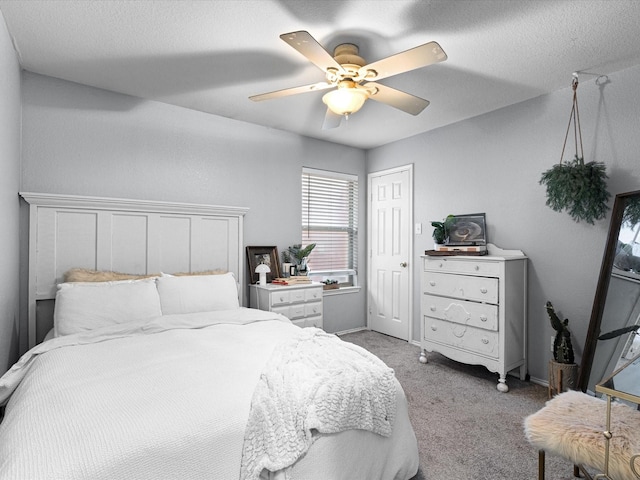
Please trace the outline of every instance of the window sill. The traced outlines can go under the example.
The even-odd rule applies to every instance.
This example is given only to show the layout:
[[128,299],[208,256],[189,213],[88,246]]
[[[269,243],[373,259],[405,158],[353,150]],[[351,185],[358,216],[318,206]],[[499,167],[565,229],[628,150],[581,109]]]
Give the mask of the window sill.
[[323,290],[323,296],[329,296],[345,294],[353,293],[357,293],[361,290],[361,286],[353,286],[349,287],[342,287],[337,289],[327,290]]

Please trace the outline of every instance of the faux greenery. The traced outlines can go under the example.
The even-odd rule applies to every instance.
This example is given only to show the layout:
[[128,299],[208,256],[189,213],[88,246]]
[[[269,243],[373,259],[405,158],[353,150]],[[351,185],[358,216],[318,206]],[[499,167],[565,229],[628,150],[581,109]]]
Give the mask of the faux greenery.
[[546,308],[552,326],[556,332],[554,343],[554,360],[559,363],[566,364],[574,364],[574,353],[571,341],[571,334],[568,328],[568,319],[561,321],[557,315],[551,302],[547,300]]
[[444,244],[448,235],[448,230],[452,223],[454,219],[454,215],[448,215],[442,222],[438,221],[432,221],[431,224],[434,228],[432,236],[436,244]]
[[583,220],[590,224],[605,217],[608,208],[607,203],[610,195],[607,189],[606,179],[608,178],[605,165],[599,162],[584,162],[583,158],[576,155],[574,161],[558,164],[543,173],[540,183],[546,185],[547,198],[546,205],[558,212],[566,209],[570,216],[577,222]]
[[316,245],[315,243],[312,243],[303,248],[301,244],[297,244],[290,247],[288,249],[289,254],[291,258],[296,260],[298,265],[303,261],[303,259],[307,258]]

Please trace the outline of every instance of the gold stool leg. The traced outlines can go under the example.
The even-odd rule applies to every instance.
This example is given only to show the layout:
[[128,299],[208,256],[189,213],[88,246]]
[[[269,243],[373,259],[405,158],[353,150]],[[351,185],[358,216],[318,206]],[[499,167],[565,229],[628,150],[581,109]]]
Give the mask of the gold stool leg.
[[538,480],[544,480],[545,478],[545,451],[543,450],[539,450],[538,454]]

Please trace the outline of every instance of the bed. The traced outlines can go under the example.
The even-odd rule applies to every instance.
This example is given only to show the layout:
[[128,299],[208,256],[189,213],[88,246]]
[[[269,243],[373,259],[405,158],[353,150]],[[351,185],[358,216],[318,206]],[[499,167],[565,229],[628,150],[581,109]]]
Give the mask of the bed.
[[[0,402],[7,407],[0,428],[0,478],[255,479],[410,479],[418,470],[417,443],[409,420],[406,398],[391,369],[369,352],[316,328],[298,328],[282,315],[243,307],[242,209],[45,195],[23,194],[30,211],[29,280],[29,326],[34,345],[0,380]],[[74,267],[98,271],[125,271],[136,277],[96,282],[69,282],[65,276]],[[170,219],[171,226],[162,225],[162,218]],[[215,240],[215,251],[206,245]]]

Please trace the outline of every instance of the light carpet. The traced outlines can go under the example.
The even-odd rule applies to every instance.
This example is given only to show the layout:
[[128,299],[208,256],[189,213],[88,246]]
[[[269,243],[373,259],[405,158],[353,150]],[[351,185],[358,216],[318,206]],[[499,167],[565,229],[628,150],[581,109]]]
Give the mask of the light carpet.
[[[548,399],[548,388],[510,376],[506,377],[510,392],[502,393],[496,389],[498,375],[490,372],[485,367],[462,364],[435,353],[428,353],[428,364],[418,362],[420,347],[379,333],[366,330],[342,335],[342,339],[360,346],[375,354],[394,370],[408,398],[410,417],[418,440],[421,468],[413,480],[522,479],[537,479],[537,451],[525,439],[523,427],[524,418],[542,408]],[[547,480],[574,480],[572,464],[561,458],[547,455],[546,468]]]

